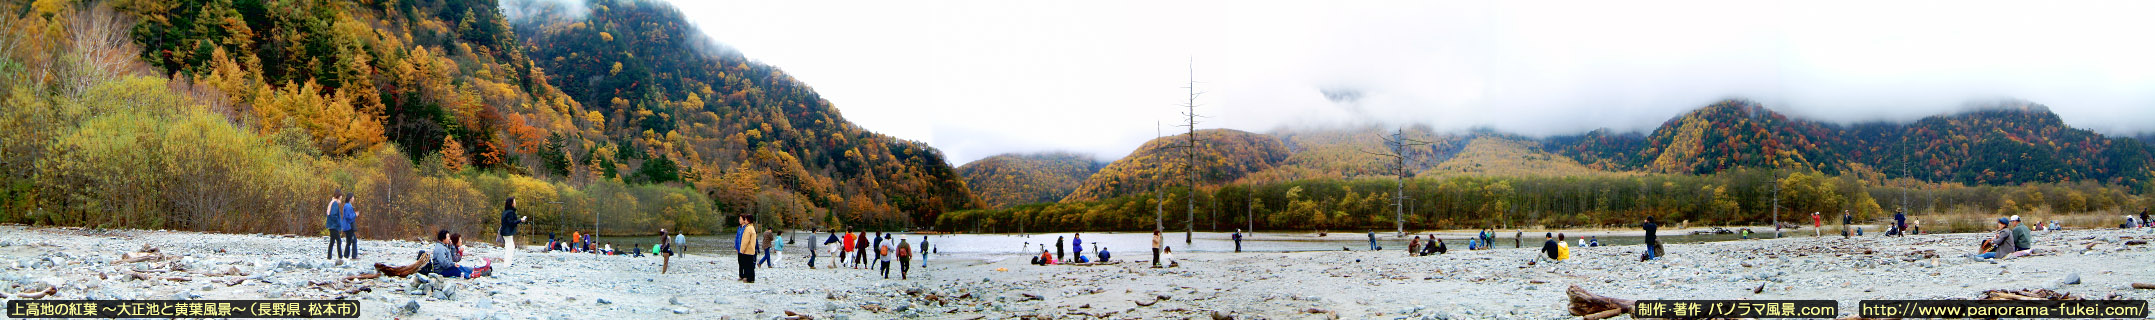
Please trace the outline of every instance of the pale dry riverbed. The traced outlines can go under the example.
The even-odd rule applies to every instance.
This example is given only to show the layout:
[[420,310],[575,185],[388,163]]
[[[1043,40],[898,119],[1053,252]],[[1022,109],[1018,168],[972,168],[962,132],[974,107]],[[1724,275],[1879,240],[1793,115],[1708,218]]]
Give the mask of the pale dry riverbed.
[[[1986,263],[1961,258],[1983,234],[1796,238],[1667,245],[1672,254],[1660,261],[1637,262],[1638,246],[1573,248],[1574,259],[1562,263],[1526,265],[1534,249],[1498,249],[1409,258],[1400,250],[1243,253],[1180,253],[1181,268],[1149,269],[1149,255],[1134,248],[1115,248],[1121,264],[1097,266],[1031,266],[1025,256],[951,256],[914,268],[912,280],[882,279],[870,270],[802,268],[805,246],[789,246],[784,268],[760,270],[757,284],[736,282],[734,256],[691,255],[674,259],[673,273],[658,275],[658,259],[526,251],[490,278],[434,280],[437,286],[397,276],[344,282],[343,277],[373,272],[372,263],[408,264],[424,245],[414,241],[362,240],[360,261],[338,264],[322,258],[326,240],[319,237],[0,226],[0,282],[11,294],[54,285],[57,299],[351,299],[363,302],[362,318],[473,319],[783,319],[788,311],[825,319],[996,319],[1031,316],[1066,319],[1207,318],[1216,313],[1242,319],[1344,318],[1349,319],[1567,319],[1564,290],[1573,284],[1601,295],[1634,299],[1839,299],[1843,314],[1852,316],[1858,299],[1974,299],[1985,289],[2052,289],[2084,296],[2149,299],[2155,292],[2126,288],[2131,282],[2155,282],[2155,256],[2146,245],[2126,245],[2129,240],[2155,239],[2148,230],[2079,230],[2040,234],[2037,245],[2051,254]],[[164,262],[114,263],[146,245],[182,258]],[[498,248],[482,245],[470,249],[473,257],[500,257]],[[131,271],[189,279],[125,280]],[[1916,258],[1929,249],[1941,258]]]

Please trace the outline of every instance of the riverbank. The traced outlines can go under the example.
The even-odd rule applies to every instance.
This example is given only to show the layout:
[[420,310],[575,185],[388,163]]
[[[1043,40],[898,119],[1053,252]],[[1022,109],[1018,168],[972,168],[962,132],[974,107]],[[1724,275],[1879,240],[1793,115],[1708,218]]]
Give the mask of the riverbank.
[[[440,290],[411,278],[341,279],[372,272],[371,263],[407,264],[424,244],[411,241],[362,240],[360,261],[340,265],[321,258],[326,241],[318,237],[0,226],[0,283],[13,293],[54,285],[57,299],[350,299],[362,301],[363,318],[506,318],[581,319],[600,318],[765,319],[793,311],[821,319],[946,318],[1002,318],[1032,315],[1066,318],[1201,318],[1216,312],[1244,318],[1389,318],[1564,319],[1565,288],[1576,285],[1601,295],[1635,299],[1838,299],[1849,316],[1856,300],[1971,298],[1988,289],[2044,288],[2097,297],[2155,298],[2149,291],[2122,288],[2130,282],[2155,282],[2155,268],[2121,267],[2144,265],[2155,257],[2148,245],[2128,245],[2128,240],[2155,239],[2148,230],[2074,230],[2040,234],[2036,244],[2048,254],[1988,263],[1958,257],[1972,248],[1982,234],[1951,234],[1902,237],[1808,237],[1670,245],[1667,259],[1637,262],[1638,246],[1575,248],[1570,262],[1529,264],[1533,249],[1498,249],[1409,258],[1400,250],[1266,253],[1181,253],[1178,268],[1149,269],[1149,254],[1126,248],[1115,252],[1120,264],[1096,266],[1031,266],[1024,256],[937,257],[906,280],[886,280],[867,270],[801,268],[803,252],[792,246],[784,268],[759,270],[757,284],[737,283],[734,257],[698,254],[675,258],[670,274],[658,274],[658,259],[581,254],[521,252],[514,266],[500,266],[494,278],[438,280]],[[146,246],[179,258],[161,262],[113,263]],[[500,257],[499,249],[481,244],[470,249],[473,257]],[[127,280],[132,272],[160,275],[160,279]],[[2062,284],[2070,276],[2080,284]]]

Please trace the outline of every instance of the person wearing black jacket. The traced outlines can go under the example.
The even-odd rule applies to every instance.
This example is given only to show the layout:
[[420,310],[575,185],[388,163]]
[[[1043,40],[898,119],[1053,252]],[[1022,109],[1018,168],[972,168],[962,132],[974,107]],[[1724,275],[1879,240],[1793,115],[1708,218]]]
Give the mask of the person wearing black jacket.
[[515,201],[514,197],[508,197],[504,205],[504,209],[501,216],[499,231],[501,241],[501,245],[504,252],[503,263],[504,266],[514,265],[514,253],[518,251],[517,243],[514,239],[518,229],[519,224],[527,220],[528,217],[519,216],[516,212]]
[[1545,242],[1541,249],[1542,253],[1551,261],[1556,261],[1559,256],[1559,248],[1551,233],[1545,233]]
[[1646,253],[1642,255],[1641,261],[1645,261],[1656,258],[1666,253],[1662,251],[1662,246],[1657,237],[1658,224],[1655,223],[1653,217],[1646,217],[1641,225],[1645,232],[1644,240],[1644,244],[1647,248]]

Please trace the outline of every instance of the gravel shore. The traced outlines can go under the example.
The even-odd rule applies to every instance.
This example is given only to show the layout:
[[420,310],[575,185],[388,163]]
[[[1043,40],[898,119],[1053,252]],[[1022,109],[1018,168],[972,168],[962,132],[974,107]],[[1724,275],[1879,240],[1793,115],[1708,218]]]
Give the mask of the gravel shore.
[[[1025,257],[937,258],[905,280],[883,279],[870,270],[803,268],[805,251],[791,250],[782,269],[759,269],[757,284],[737,282],[734,256],[676,256],[672,272],[658,275],[659,259],[520,251],[516,266],[499,266],[495,276],[471,280],[387,277],[346,281],[344,277],[373,273],[372,263],[409,264],[424,244],[416,241],[362,240],[360,261],[340,263],[322,258],[326,240],[319,237],[0,226],[0,283],[11,293],[58,287],[54,299],[346,299],[362,301],[362,318],[475,319],[580,319],[625,318],[761,319],[786,318],[789,311],[822,319],[942,318],[1206,318],[1218,314],[1237,318],[1464,319],[1566,319],[1564,290],[1573,284],[1601,295],[1633,299],[1839,299],[1844,315],[1853,315],[1855,301],[1870,299],[1968,299],[1987,289],[2051,289],[2085,296],[2151,299],[2155,292],[2129,289],[2131,282],[2155,282],[2155,256],[2143,240],[2155,238],[2149,230],[2077,230],[2037,233],[2041,255],[1987,263],[1963,258],[1984,234],[1795,238],[1667,245],[1670,255],[1659,261],[1638,262],[1639,246],[1574,248],[1571,261],[1529,265],[1534,249],[1498,249],[1409,258],[1404,252],[1183,253],[1178,268],[1150,268],[1147,253],[1119,250],[1120,264],[1091,266],[1031,266]],[[156,262],[116,263],[123,255],[148,246],[179,258]],[[499,258],[499,248],[483,245],[468,249],[473,257]],[[157,275],[160,279],[135,280],[132,274]]]

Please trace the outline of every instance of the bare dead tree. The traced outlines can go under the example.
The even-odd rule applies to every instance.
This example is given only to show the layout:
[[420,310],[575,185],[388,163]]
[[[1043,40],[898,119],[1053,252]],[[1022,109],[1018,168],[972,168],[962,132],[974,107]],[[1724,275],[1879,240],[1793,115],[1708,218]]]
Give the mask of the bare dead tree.
[[1197,176],[1200,172],[1196,166],[1195,159],[1198,146],[1198,140],[1194,129],[1198,123],[1197,119],[1202,117],[1193,110],[1199,105],[1194,101],[1202,92],[1195,91],[1197,83],[1194,79],[1194,57],[1188,65],[1189,79],[1185,87],[1188,93],[1186,103],[1182,105],[1186,109],[1183,113],[1186,122],[1180,126],[1186,129],[1186,142],[1182,147],[1185,157],[1185,175],[1188,189],[1185,201],[1186,205],[1186,224],[1185,241],[1186,245],[1191,243],[1194,231],[1195,192],[1198,187],[1198,181]]
[[1433,142],[1405,138],[1404,129],[1396,129],[1391,136],[1384,139],[1388,152],[1380,153],[1361,150],[1362,153],[1392,158],[1396,170],[1394,201],[1392,206],[1395,210],[1395,231],[1399,236],[1404,237],[1404,222],[1403,218],[1405,209],[1404,178],[1411,174],[1406,165],[1408,147],[1429,145]]
[[72,67],[68,70],[70,81],[63,87],[72,94],[80,94],[91,86],[133,71],[148,71],[134,56],[138,51],[128,34],[134,23],[102,2],[84,3],[79,12],[69,22],[70,31],[67,64]]

